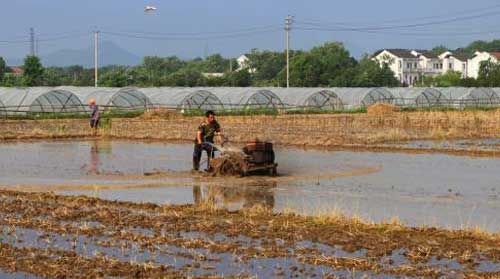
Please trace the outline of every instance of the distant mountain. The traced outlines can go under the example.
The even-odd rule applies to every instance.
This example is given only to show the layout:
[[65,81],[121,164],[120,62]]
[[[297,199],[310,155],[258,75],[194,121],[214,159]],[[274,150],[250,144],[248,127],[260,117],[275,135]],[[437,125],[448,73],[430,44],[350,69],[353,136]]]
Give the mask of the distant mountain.
[[[56,51],[47,55],[41,56],[41,60],[44,67],[56,66],[61,67],[73,65],[81,65],[86,68],[94,68],[94,49],[92,45],[90,48],[77,50],[71,49],[65,49]],[[135,55],[120,47],[114,43],[109,41],[103,41],[99,46],[99,68],[108,65],[139,65],[143,59]],[[23,59],[7,59],[7,65],[23,65]]]

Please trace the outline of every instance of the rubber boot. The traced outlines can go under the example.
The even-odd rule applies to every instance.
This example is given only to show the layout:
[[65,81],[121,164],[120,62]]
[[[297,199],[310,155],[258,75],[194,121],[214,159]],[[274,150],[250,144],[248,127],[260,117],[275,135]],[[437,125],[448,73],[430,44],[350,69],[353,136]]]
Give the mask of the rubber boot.
[[198,159],[197,161],[194,157],[193,160],[193,169],[194,171],[198,171],[199,169],[200,163]]

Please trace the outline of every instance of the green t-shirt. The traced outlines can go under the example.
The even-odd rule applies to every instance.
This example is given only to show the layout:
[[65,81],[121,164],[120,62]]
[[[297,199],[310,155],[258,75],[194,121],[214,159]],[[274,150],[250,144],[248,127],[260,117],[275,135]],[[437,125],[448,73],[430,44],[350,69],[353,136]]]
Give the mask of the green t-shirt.
[[214,136],[216,132],[220,132],[220,127],[219,122],[215,121],[211,123],[209,123],[205,122],[201,123],[197,130],[201,132],[201,138],[203,142],[208,142],[213,143],[214,141]]

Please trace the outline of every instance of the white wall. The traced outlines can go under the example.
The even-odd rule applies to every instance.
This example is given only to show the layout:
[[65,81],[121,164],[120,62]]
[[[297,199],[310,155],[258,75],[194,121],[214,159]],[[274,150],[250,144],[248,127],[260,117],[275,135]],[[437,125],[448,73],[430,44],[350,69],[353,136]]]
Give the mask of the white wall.
[[468,60],[467,71],[468,77],[477,78],[479,73],[479,69],[481,64],[481,62],[486,61],[490,59],[493,61],[491,62],[497,63],[498,61],[495,57],[491,55],[487,52],[475,52],[476,56],[471,59]]

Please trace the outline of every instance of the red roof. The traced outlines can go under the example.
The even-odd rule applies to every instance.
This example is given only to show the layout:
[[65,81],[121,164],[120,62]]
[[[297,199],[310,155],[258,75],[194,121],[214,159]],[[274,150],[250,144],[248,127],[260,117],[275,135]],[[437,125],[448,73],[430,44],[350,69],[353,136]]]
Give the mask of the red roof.
[[490,52],[490,54],[499,60],[500,60],[500,51],[496,51],[494,52]]
[[24,71],[21,67],[10,67],[10,68],[12,72],[12,73],[21,75],[22,73],[23,75]]

